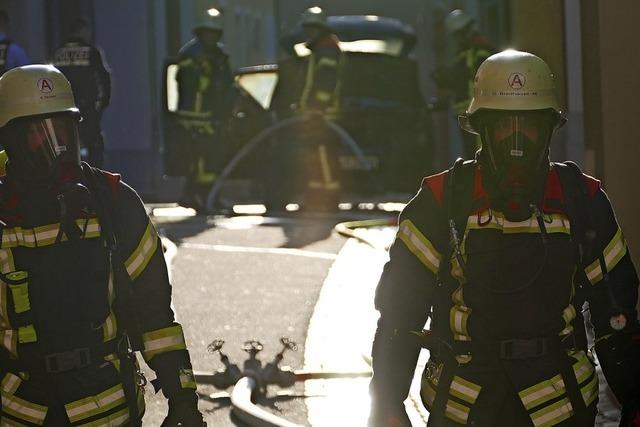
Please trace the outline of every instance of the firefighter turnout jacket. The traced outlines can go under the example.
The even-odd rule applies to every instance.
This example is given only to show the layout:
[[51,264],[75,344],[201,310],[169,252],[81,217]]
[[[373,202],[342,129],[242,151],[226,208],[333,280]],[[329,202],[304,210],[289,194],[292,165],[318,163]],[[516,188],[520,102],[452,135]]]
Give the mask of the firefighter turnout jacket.
[[450,89],[454,98],[452,108],[456,114],[463,114],[468,106],[473,95],[474,78],[477,70],[481,63],[494,53],[494,49],[487,38],[477,33],[473,33],[465,44],[455,55],[454,61],[450,66],[437,70],[434,74],[434,79],[439,86]]
[[[83,183],[91,190],[88,207],[72,212],[63,221],[56,201],[22,192],[17,182],[4,178],[0,182],[2,229],[0,255],[0,385],[1,391],[0,426],[136,425],[129,413],[144,413],[143,383],[127,352],[127,343],[123,336],[123,325],[135,323],[139,335],[130,337],[131,342],[140,342],[143,358],[155,372],[167,399],[197,401],[196,386],[181,326],[176,322],[171,307],[171,289],[160,240],[136,192],[115,175],[95,169],[88,169],[85,163]],[[100,203],[106,203],[116,217],[115,235],[127,281],[118,285],[114,273],[117,261],[107,244],[106,218],[97,214]],[[117,305],[124,297],[117,291],[127,285],[134,319],[119,318]],[[103,186],[113,199],[99,201],[97,186]],[[92,184],[86,170],[92,170],[96,179]],[[126,395],[133,396],[136,402],[127,401]]]
[[178,110],[187,117],[190,112],[195,119],[225,120],[230,111],[232,84],[233,80],[228,56],[220,44],[210,49],[206,48],[198,39],[194,39],[181,48],[179,53],[178,72],[176,76],[179,91]]
[[311,53],[308,59],[304,86],[299,104],[299,108],[303,111],[312,110],[325,111],[330,110],[337,111],[339,107],[341,84],[341,72],[344,60],[344,55],[339,45],[339,42],[336,36],[332,34],[328,34],[308,44]]
[[[430,413],[429,426],[468,424],[478,426],[550,426],[567,422],[581,426],[593,425],[598,397],[598,380],[591,352],[587,348],[582,310],[584,301],[595,332],[596,352],[610,386],[623,405],[640,397],[640,344],[637,321],[638,278],[608,198],[597,180],[577,171],[568,173],[565,164],[552,164],[546,180],[543,202],[527,221],[511,222],[492,207],[483,183],[482,172],[475,161],[466,162],[452,180],[453,169],[424,179],[421,188],[400,215],[398,232],[376,292],[375,305],[381,314],[373,346],[373,378],[370,386],[374,425],[386,425],[394,417],[407,421],[403,409],[421,346],[427,347],[431,355],[422,376],[421,398]],[[615,324],[611,318],[623,314],[627,324]],[[430,318],[429,330],[423,329]]]

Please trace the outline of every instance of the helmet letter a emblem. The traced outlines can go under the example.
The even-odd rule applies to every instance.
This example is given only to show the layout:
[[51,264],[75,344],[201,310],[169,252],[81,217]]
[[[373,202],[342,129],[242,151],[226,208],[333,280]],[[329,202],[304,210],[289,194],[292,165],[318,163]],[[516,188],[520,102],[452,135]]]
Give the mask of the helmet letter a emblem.
[[514,73],[509,76],[509,77],[508,81],[509,85],[512,89],[517,89],[515,90],[521,89],[524,87],[526,80],[525,76],[523,74],[519,73]]
[[41,93],[51,93],[53,90],[53,84],[52,80],[46,78],[42,78],[38,80],[37,85]]

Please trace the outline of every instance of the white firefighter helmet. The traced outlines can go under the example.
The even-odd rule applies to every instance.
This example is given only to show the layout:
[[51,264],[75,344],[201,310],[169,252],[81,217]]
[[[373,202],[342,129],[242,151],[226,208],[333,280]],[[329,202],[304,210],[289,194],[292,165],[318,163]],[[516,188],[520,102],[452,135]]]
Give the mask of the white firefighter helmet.
[[466,13],[460,9],[455,9],[449,13],[445,19],[445,28],[448,34],[452,34],[457,32],[465,28],[473,23],[473,18]]
[[207,29],[210,30],[223,32],[224,28],[224,18],[221,12],[218,9],[212,8],[205,11],[202,14],[193,29],[194,32]]
[[0,79],[0,138],[13,168],[13,176],[19,176],[25,182],[47,184],[55,172],[59,177],[68,176],[80,166],[77,123],[79,118],[79,111],[75,103],[70,83],[58,69],[51,65],[28,65],[9,70]]
[[317,6],[314,6],[304,11],[301,16],[301,24],[304,26],[313,26],[328,27],[327,16],[323,9]]
[[70,83],[58,69],[51,65],[28,65],[9,70],[0,79],[0,128],[4,127],[7,123],[14,119],[25,117],[43,115],[62,112],[79,113],[74,98]]
[[475,76],[473,97],[465,114],[469,117],[481,109],[496,110],[537,110],[550,109],[561,115],[561,110],[555,94],[555,88],[554,77],[547,63],[536,55],[526,52],[509,49],[493,55],[488,58],[480,65]]

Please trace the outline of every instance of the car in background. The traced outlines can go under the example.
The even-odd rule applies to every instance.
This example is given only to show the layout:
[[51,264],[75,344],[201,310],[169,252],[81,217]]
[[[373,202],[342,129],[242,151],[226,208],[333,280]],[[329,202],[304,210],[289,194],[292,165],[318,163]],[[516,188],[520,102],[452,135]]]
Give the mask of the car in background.
[[[304,85],[310,52],[305,46],[302,28],[298,27],[282,38],[281,45],[288,55],[278,63],[242,68],[235,75],[232,117],[225,127],[226,168],[219,173],[209,200],[210,207],[238,203],[261,202],[276,210],[291,202],[332,209],[338,202],[356,202],[369,199],[396,198],[406,199],[429,170],[431,148],[425,102],[420,89],[417,63],[411,54],[416,42],[414,30],[397,19],[374,16],[332,16],[327,21],[338,37],[345,57],[341,72],[340,109],[330,114],[320,112],[300,114],[297,107]],[[179,174],[182,168],[179,164],[180,137],[176,133],[177,89],[175,83],[176,64],[170,61],[167,65],[165,99],[165,168],[168,174]]]

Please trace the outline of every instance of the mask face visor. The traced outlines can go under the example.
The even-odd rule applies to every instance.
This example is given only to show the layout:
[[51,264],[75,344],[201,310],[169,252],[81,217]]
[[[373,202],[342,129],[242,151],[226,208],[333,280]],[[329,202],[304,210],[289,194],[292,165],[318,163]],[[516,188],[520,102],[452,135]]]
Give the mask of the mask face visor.
[[548,112],[541,112],[537,112],[492,113],[488,113],[484,121],[482,136],[488,150],[492,166],[497,171],[504,170],[513,165],[520,165],[529,169],[536,169],[547,154],[549,141],[553,129]]
[[76,118],[68,113],[64,113],[45,117],[28,117],[11,122],[2,132],[2,137],[12,169],[16,171],[21,176],[31,180],[47,180],[58,164],[80,165]]

